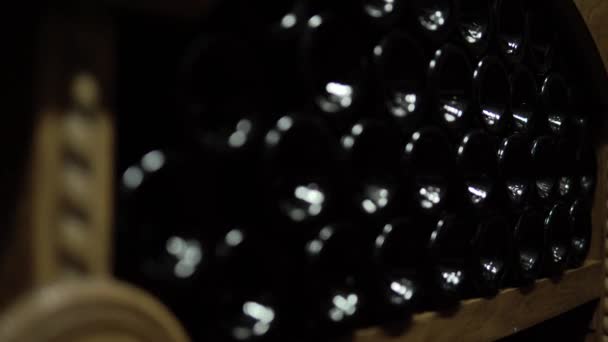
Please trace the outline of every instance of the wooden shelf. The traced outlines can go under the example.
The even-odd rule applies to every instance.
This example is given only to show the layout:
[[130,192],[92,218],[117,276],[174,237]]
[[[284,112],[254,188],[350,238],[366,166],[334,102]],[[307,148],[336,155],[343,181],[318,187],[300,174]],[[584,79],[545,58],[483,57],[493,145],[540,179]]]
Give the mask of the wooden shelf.
[[597,280],[602,278],[602,263],[598,261],[589,261],[581,268],[568,271],[559,282],[543,279],[538,281],[530,292],[526,293],[514,288],[503,290],[499,295],[492,299],[476,299],[465,301],[459,310],[452,315],[444,315],[433,312],[428,312],[415,315],[409,328],[399,337],[389,336],[381,328],[372,328],[363,330],[357,333],[354,342],[449,341],[490,341],[507,336],[556,316],[571,309],[600,297],[602,293],[602,282]]

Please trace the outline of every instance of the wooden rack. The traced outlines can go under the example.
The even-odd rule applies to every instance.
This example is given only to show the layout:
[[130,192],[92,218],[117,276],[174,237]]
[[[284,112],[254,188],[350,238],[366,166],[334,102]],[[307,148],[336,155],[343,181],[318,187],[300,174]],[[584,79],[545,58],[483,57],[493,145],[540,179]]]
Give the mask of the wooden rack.
[[[36,116],[27,187],[20,203],[17,228],[5,261],[0,267],[0,281],[3,285],[0,305],[4,310],[0,320],[0,341],[188,341],[186,333],[174,317],[156,300],[142,291],[120,283],[111,278],[112,190],[114,129],[113,124],[113,100],[110,95],[113,88],[113,21],[105,10],[106,6],[127,7],[131,10],[187,15],[204,12],[205,0],[143,1],[108,0],[100,2],[82,1],[77,5],[63,5],[48,11],[41,11],[41,31],[44,35],[39,52],[37,87],[35,91]],[[463,302],[459,310],[449,316],[430,312],[416,315],[401,336],[392,336],[379,328],[366,329],[355,333],[354,342],[423,341],[489,341],[510,335],[589,302],[598,301],[598,305],[589,341],[608,341],[608,306],[604,298],[608,293],[608,279],[604,280],[608,264],[608,244],[604,241],[608,222],[608,131],[604,129],[597,148],[599,170],[598,185],[593,213],[594,233],[590,255],[583,267],[567,272],[558,283],[544,278],[528,290],[506,289],[493,299],[476,299]],[[576,4],[593,36],[604,62],[608,67],[608,0],[575,0]]]

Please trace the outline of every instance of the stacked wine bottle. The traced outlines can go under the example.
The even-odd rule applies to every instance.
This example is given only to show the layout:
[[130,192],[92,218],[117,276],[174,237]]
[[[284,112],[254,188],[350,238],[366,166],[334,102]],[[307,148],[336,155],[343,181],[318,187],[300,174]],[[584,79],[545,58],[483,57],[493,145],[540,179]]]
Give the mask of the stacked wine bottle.
[[167,304],[187,327],[195,341],[291,341],[333,340],[362,327],[406,322],[413,313],[429,310],[455,312],[462,299],[495,296],[502,287],[532,287],[536,278],[556,278],[568,268],[583,264],[591,242],[591,208],[595,185],[595,163],[590,118],[578,111],[550,15],[545,15],[543,2],[517,0],[487,1],[423,0],[266,1],[232,0],[218,2],[188,38],[177,59],[151,70],[162,75],[177,75],[167,92],[145,98],[167,104],[171,112],[119,113],[117,275],[151,291]]

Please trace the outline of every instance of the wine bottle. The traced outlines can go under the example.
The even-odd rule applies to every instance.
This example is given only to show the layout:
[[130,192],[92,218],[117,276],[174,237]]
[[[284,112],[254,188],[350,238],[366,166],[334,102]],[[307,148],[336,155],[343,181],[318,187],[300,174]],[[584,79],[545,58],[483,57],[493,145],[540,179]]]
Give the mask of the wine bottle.
[[498,0],[496,3],[495,14],[497,29],[497,47],[503,57],[511,63],[521,62],[524,57],[529,34],[528,16],[523,5],[523,1],[519,0]]
[[487,209],[492,206],[496,207],[497,193],[496,189],[497,185],[496,181],[497,177],[497,142],[494,137],[480,130],[475,130],[465,135],[458,147],[456,159],[462,180],[462,193],[467,207],[478,209]]
[[482,59],[478,64],[473,77],[473,82],[474,96],[477,107],[481,115],[481,120],[487,129],[491,132],[496,134],[500,134],[504,132],[509,124],[508,112],[511,104],[511,93],[509,81],[506,69],[499,59],[493,56],[489,56]]
[[570,216],[570,220],[572,227],[573,236],[571,246],[571,251],[570,255],[569,266],[574,267],[578,267],[582,265],[586,258],[591,245],[592,229],[591,210],[591,206],[590,202],[584,199],[579,199],[572,202],[569,210]]
[[450,194],[454,187],[454,176],[452,172],[455,163],[452,148],[445,134],[436,127],[426,127],[414,133],[406,144],[402,160],[403,174],[407,176],[409,192],[412,196],[410,200],[414,209],[423,213],[439,213],[446,205]]
[[360,121],[353,125],[347,134],[341,138],[341,146],[348,158],[353,180],[354,194],[354,206],[363,216],[372,217],[384,217],[392,211],[396,210],[401,185],[398,179],[399,166],[402,144],[402,140],[398,130],[378,120],[369,119]]
[[521,64],[515,66],[510,78],[511,86],[512,122],[514,131],[526,134],[534,134],[537,119],[535,114],[538,109],[538,90],[535,78],[531,71]]
[[178,99],[183,115],[183,131],[210,151],[234,154],[241,158],[243,153],[250,151],[253,145],[259,144],[263,131],[268,127],[267,118],[264,114],[269,106],[270,90],[264,71],[263,55],[257,47],[259,43],[254,39],[226,34],[214,36],[204,36],[193,42],[186,52],[179,71]]
[[592,146],[588,138],[583,144],[578,156],[576,166],[576,179],[579,196],[589,201],[593,201],[594,197],[597,179],[597,161],[594,148]]
[[311,329],[309,338],[313,339],[344,336],[351,332],[353,328],[361,325],[364,319],[366,310],[362,285],[367,260],[371,252],[370,238],[372,234],[367,234],[351,223],[322,224],[314,233],[301,250],[306,258],[300,271],[304,276],[301,287],[305,303],[301,304],[305,312],[295,316],[303,316],[300,321],[294,323],[300,325],[304,322]]
[[430,293],[428,297],[429,304],[432,308],[441,310],[450,309],[458,305],[459,301],[471,295],[472,277],[470,273],[470,263],[472,255],[472,249],[471,242],[475,234],[476,226],[465,216],[447,213],[441,215],[430,236],[429,245],[429,261],[431,265],[429,275]]
[[362,26],[349,21],[350,17],[322,13],[309,17],[302,39],[300,49],[300,61],[302,74],[310,91],[311,97],[317,109],[328,117],[334,119],[334,123],[342,122],[342,118],[352,118],[365,101],[365,91],[366,77],[368,77],[369,58],[373,44],[372,39]]
[[307,224],[320,221],[330,213],[340,201],[338,199],[340,183],[338,178],[340,163],[338,157],[339,145],[338,140],[331,132],[325,123],[318,118],[299,115],[285,115],[278,120],[272,129],[267,132],[264,139],[264,158],[263,177],[269,186],[266,192],[268,208],[272,208],[271,217],[276,217],[285,224]]
[[512,267],[512,238],[506,217],[500,214],[492,213],[481,218],[478,225],[475,235],[472,240],[472,270],[469,274],[472,276],[476,295],[486,297],[495,295],[498,291],[505,283],[508,273]]
[[494,27],[493,5],[492,1],[486,0],[475,0],[471,1],[462,1],[460,4],[460,19],[458,23],[458,28],[461,40],[473,56],[478,57],[482,56],[487,51],[490,42],[493,38],[495,28]]
[[469,124],[471,120],[471,110],[472,93],[471,80],[473,76],[473,72],[468,59],[466,55],[462,49],[453,45],[448,44],[436,51],[429,65],[428,82],[429,88],[428,92],[430,97],[430,111],[437,123],[447,128],[452,134],[459,135]]
[[560,135],[566,134],[567,130],[571,129],[571,123],[568,119],[570,109],[569,105],[570,99],[570,95],[568,86],[565,80],[560,74],[552,73],[547,76],[544,80],[541,89],[540,97],[542,110],[544,117],[546,127],[551,134]]
[[513,266],[511,280],[514,285],[519,286],[525,286],[530,284],[543,275],[543,262],[544,252],[547,247],[547,233],[544,226],[544,216],[542,211],[531,207],[529,207],[523,210],[515,222],[513,232],[514,254]]
[[378,323],[395,322],[401,322],[407,320],[412,313],[422,308],[428,281],[428,263],[425,259],[428,255],[427,246],[433,227],[428,223],[429,219],[419,217],[415,218],[403,217],[389,221],[375,239],[373,254],[374,283],[373,288],[374,316]]
[[515,134],[502,141],[498,150],[498,168],[500,175],[500,183],[502,188],[499,192],[505,200],[505,205],[512,209],[522,209],[527,203],[536,189],[532,178],[532,174],[528,168],[522,166],[531,164],[530,147],[528,139],[523,134]]
[[[564,130],[562,135],[557,139],[557,149],[560,153],[556,159],[557,175],[557,194],[560,199],[565,201],[569,201],[573,199],[578,191],[576,181],[576,169],[577,155],[581,147],[578,140],[577,135],[574,129],[570,128]],[[571,118],[566,118],[566,121],[571,122]],[[569,122],[567,125],[573,126]]]
[[569,206],[559,202],[550,208],[545,219],[545,227],[548,237],[548,242],[544,257],[545,263],[544,267],[547,275],[555,277],[560,275],[568,266],[568,260],[571,253],[572,243],[573,239],[572,228],[569,211]]
[[[155,150],[147,153],[136,163],[125,170],[120,177],[120,185],[116,241],[116,272],[118,276],[150,291],[173,310],[190,327],[201,333],[210,326],[198,324],[191,327],[189,319],[194,316],[208,318],[212,310],[208,311],[212,306],[207,295],[216,290],[212,281],[213,264],[212,259],[216,228],[228,223],[223,214],[226,207],[217,185],[222,179],[211,172],[211,168],[201,168],[197,161],[178,153],[161,150]],[[133,246],[137,246],[137,252],[133,253]],[[193,307],[192,302],[201,303]],[[211,178],[213,183],[205,184]],[[201,198],[201,192],[208,195]]]
[[533,141],[531,147],[531,169],[534,182],[534,195],[537,202],[543,205],[548,203],[555,198],[556,194],[557,175],[558,173],[556,160],[557,156],[556,144],[554,139],[548,136],[543,136]]
[[534,70],[537,75],[545,75],[552,68],[555,51],[554,47],[557,43],[557,32],[554,28],[555,26],[552,20],[552,16],[547,14],[547,6],[540,1],[529,11],[529,58],[530,62],[533,66]]
[[425,92],[427,87],[426,82],[425,70],[427,63],[421,45],[404,31],[394,31],[385,36],[379,44],[373,49],[373,59],[376,73],[375,78],[379,87],[381,107],[380,111],[397,121],[404,132],[411,134],[423,118],[427,101]]

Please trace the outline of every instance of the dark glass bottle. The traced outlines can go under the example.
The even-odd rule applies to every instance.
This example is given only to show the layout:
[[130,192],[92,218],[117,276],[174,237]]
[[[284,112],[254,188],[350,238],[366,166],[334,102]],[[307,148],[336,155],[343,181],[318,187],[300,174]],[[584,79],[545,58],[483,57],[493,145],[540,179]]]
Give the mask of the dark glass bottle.
[[496,134],[500,134],[505,131],[510,122],[508,115],[511,103],[511,94],[510,85],[506,69],[499,59],[495,57],[489,56],[484,58],[479,62],[473,76],[474,88],[474,97],[481,116],[481,121],[488,130]]
[[497,206],[497,163],[496,158],[498,145],[496,139],[492,136],[480,130],[476,130],[465,135],[458,147],[456,159],[462,179],[461,181],[462,185],[461,193],[467,206],[476,209],[486,209]]
[[493,2],[488,0],[470,0],[460,2],[460,19],[458,24],[458,28],[461,40],[469,50],[472,55],[476,57],[483,56],[489,46],[490,42],[493,38],[494,32]]
[[535,114],[538,109],[538,90],[535,78],[531,71],[521,64],[515,66],[510,78],[511,84],[511,104],[512,126],[514,131],[526,134],[530,134],[534,133],[537,119]]
[[[203,333],[209,326],[190,326],[190,317],[209,318],[211,303],[206,295],[216,290],[211,282],[212,276],[213,243],[215,231],[224,224],[222,199],[217,187],[203,185],[214,174],[205,171],[198,162],[179,154],[158,150],[147,152],[136,164],[126,169],[121,175],[117,226],[116,261],[116,271],[118,276],[146,289],[157,296],[177,314],[191,328],[196,328],[196,333]],[[198,302],[200,306],[192,306],[190,302]],[[208,195],[201,198],[201,192]]]
[[353,207],[365,217],[371,218],[376,217],[385,218],[388,213],[398,210],[401,183],[398,178],[400,157],[403,144],[399,131],[393,126],[388,125],[381,121],[369,119],[360,121],[353,125],[347,134],[341,138],[341,146],[348,159],[354,188],[353,201]]
[[529,39],[528,52],[529,60],[534,69],[534,72],[538,75],[545,75],[552,68],[555,51],[555,46],[557,43],[557,32],[554,28],[554,22],[551,20],[552,16],[547,11],[547,6],[541,1],[535,1],[529,13]]
[[307,333],[310,339],[335,338],[347,335],[355,328],[361,326],[365,318],[366,306],[365,297],[362,288],[362,278],[365,274],[365,267],[371,251],[370,238],[373,234],[368,234],[351,223],[338,223],[324,225],[316,229],[299,251],[303,252],[305,258],[301,268],[296,272],[304,276],[299,287],[301,293],[300,300],[304,302],[299,306],[305,308],[300,312],[294,312],[294,317],[300,317],[293,321],[294,328],[304,325],[311,330]]
[[352,118],[365,102],[366,94],[365,87],[372,47],[372,39],[362,26],[354,22],[347,16],[341,16],[327,12],[322,14],[315,14],[309,18],[301,41],[300,52],[300,62],[303,76],[310,90],[310,95],[316,108],[330,118],[337,126],[345,118]]
[[406,144],[402,161],[403,173],[408,179],[407,187],[412,205],[416,210],[425,213],[438,213],[446,206],[451,192],[454,190],[453,168],[455,164],[452,148],[447,138],[442,131],[434,127],[426,127],[414,133]]
[[573,235],[571,247],[570,262],[570,267],[578,267],[582,265],[586,258],[590,248],[591,244],[592,230],[591,205],[589,201],[583,199],[579,199],[574,201],[570,207],[570,220],[571,222]]
[[[563,134],[557,139],[557,151],[560,152],[556,155],[557,177],[558,175],[556,188],[558,197],[562,200],[567,201],[572,200],[578,191],[577,187],[579,186],[576,181],[577,155],[581,147],[574,129],[570,128],[563,130]],[[571,118],[566,118],[567,121],[572,122]],[[568,125],[572,126],[569,122]]]
[[447,128],[454,134],[459,135],[471,121],[472,90],[471,81],[473,73],[470,63],[466,55],[462,49],[453,45],[448,44],[436,51],[429,66],[428,80],[430,101],[429,110],[434,120],[439,124]]
[[514,255],[512,274],[510,278],[513,284],[517,286],[526,285],[530,284],[543,275],[543,262],[544,252],[547,247],[547,237],[544,222],[544,216],[542,211],[530,207],[525,209],[519,216],[515,222],[513,231]]
[[576,170],[575,172],[577,185],[579,196],[589,201],[593,201],[595,193],[597,178],[597,161],[594,148],[588,140],[582,144],[582,148],[579,153],[576,165]]
[[498,149],[498,168],[500,175],[500,182],[502,189],[498,191],[504,199],[507,206],[513,209],[522,209],[530,199],[536,189],[532,174],[527,166],[531,163],[530,147],[528,138],[521,134],[515,134],[503,140]]
[[394,31],[385,36],[382,40],[374,49],[374,62],[376,73],[376,80],[379,87],[380,97],[382,104],[380,111],[397,121],[404,132],[412,133],[424,116],[427,101],[425,92],[427,88],[425,71],[427,64],[422,48],[417,41],[404,31]]
[[[268,26],[257,27],[263,31],[256,34],[264,40],[258,47],[264,59],[263,67],[265,72],[264,76],[269,84],[273,100],[267,106],[274,112],[297,111],[307,104],[307,91],[302,73],[300,69],[299,56],[299,47],[302,35],[306,28],[306,23],[311,14],[311,9],[308,4],[300,1],[289,0],[284,2],[274,0],[264,4],[245,1],[249,7],[274,7],[267,10],[271,19]],[[254,9],[247,14],[256,13]],[[280,4],[275,5],[276,1]]]
[[286,115],[279,119],[271,130],[264,137],[264,159],[263,176],[268,182],[268,188],[265,194],[274,217],[284,224],[308,224],[318,222],[328,216],[335,209],[339,193],[339,182],[336,177],[339,173],[340,163],[338,157],[338,140],[329,129],[322,119],[300,115]]
[[533,141],[531,147],[531,165],[532,177],[534,181],[534,197],[536,201],[542,205],[548,204],[551,200],[555,198],[558,172],[556,158],[557,153],[555,140],[548,136],[543,136]]
[[508,61],[512,63],[521,62],[524,57],[529,34],[528,21],[528,15],[525,10],[522,0],[498,0],[496,3],[495,14],[497,29],[496,35],[497,37],[497,47],[503,57]]
[[505,283],[508,273],[512,267],[512,237],[507,218],[500,214],[492,213],[481,218],[477,227],[476,233],[472,240],[472,252],[471,269],[470,274],[473,278],[473,282],[476,296],[482,296],[486,297],[495,295],[498,291]]
[[263,55],[257,47],[259,43],[255,39],[226,33],[215,36],[204,36],[193,42],[186,52],[179,71],[178,100],[183,111],[184,130],[192,135],[197,140],[212,147],[231,151],[242,150],[252,141],[252,137],[264,130],[261,124],[262,115],[271,99],[271,92],[264,71]]
[[413,312],[423,307],[428,283],[428,264],[426,260],[428,254],[427,247],[432,229],[429,219],[418,218],[401,218],[392,220],[384,226],[381,232],[375,239],[373,253],[374,284],[372,285],[374,308],[374,315],[379,323],[394,322],[402,322],[407,320]]
[[564,78],[560,75],[556,73],[552,73],[545,78],[542,85],[540,96],[543,118],[546,129],[553,134],[558,135],[562,135],[567,133],[567,130],[571,129],[571,123],[568,119],[570,107],[570,95],[568,86]]
[[465,217],[452,214],[443,214],[437,222],[429,241],[429,261],[431,265],[429,275],[430,284],[428,300],[430,306],[434,309],[444,310],[457,306],[460,300],[471,295],[472,277],[470,273],[470,265],[472,254],[471,243],[476,231],[475,224]]
[[572,229],[570,218],[570,207],[561,202],[559,202],[551,207],[545,219],[545,227],[548,238],[547,247],[545,251],[544,262],[544,267],[547,275],[552,276],[558,276],[567,268],[573,240]]

